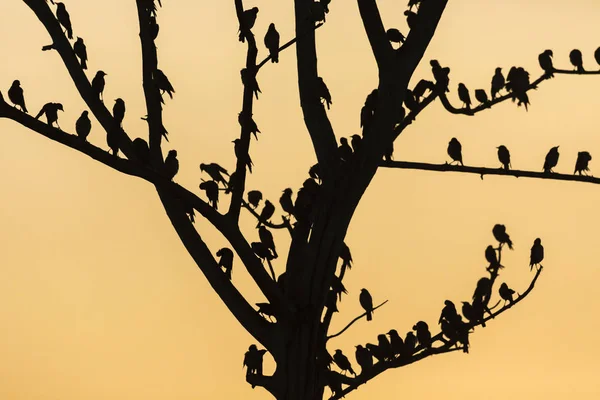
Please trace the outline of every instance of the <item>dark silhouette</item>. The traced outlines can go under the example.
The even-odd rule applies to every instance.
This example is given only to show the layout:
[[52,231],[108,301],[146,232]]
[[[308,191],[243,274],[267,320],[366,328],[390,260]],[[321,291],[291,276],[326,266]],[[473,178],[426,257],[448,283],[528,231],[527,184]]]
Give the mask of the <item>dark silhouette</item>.
[[517,106],[524,105],[526,110],[528,110],[528,105],[530,104],[529,99],[527,92],[529,90],[530,82],[529,73],[521,67],[512,67],[509,71],[506,80],[506,89],[511,92],[512,96],[511,97],[513,101],[518,100]]
[[362,138],[357,134],[355,134],[351,136],[351,146],[354,153],[358,153],[360,149],[361,145]]
[[118,125],[114,124],[107,132],[106,140],[109,147],[115,157],[117,157],[119,152],[120,144],[120,137],[122,133],[122,129]]
[[171,180],[173,179],[179,170],[179,162],[177,158],[177,150],[170,150],[165,160],[164,167],[165,173],[167,177]]
[[433,82],[423,79],[422,78],[415,86],[412,91],[413,96],[417,103],[420,102],[427,91],[432,92],[433,92],[435,88],[435,84]]
[[323,100],[324,101],[326,105],[328,110],[329,110],[332,103],[332,100],[331,95],[327,86],[324,81],[322,77],[317,77],[317,91],[319,98]]
[[360,303],[362,307],[365,311],[366,313],[366,317],[367,321],[371,321],[372,320],[373,308],[373,303],[371,295],[368,291],[368,290],[363,288],[361,291],[359,298]]
[[502,68],[499,67],[495,69],[495,73],[492,79],[491,86],[491,93],[492,99],[495,99],[497,94],[505,87],[505,78],[502,72]]
[[274,205],[268,200],[265,200],[264,205],[259,217],[259,222],[256,227],[258,228],[263,223],[268,223],[269,219],[273,216],[275,209]]
[[575,49],[571,51],[569,55],[569,59],[571,63],[575,68],[577,72],[582,73],[580,72],[585,72],[585,70],[583,66],[582,55],[581,51],[577,49]]
[[413,326],[413,330],[416,332],[416,336],[419,344],[425,348],[430,348],[432,344],[432,336],[429,330],[427,323],[423,321],[419,321]]
[[463,83],[459,83],[458,88],[458,92],[459,98],[463,103],[465,106],[465,108],[470,109],[471,107],[471,100],[470,95],[468,89]]
[[476,89],[475,92],[475,97],[481,104],[485,104],[489,102],[489,99],[485,90],[483,89]]
[[413,92],[409,89],[407,89],[405,95],[404,104],[410,111],[414,112],[418,110],[419,106],[419,104]]
[[447,150],[448,155],[452,158],[452,162],[457,162],[461,165],[463,165],[462,154],[462,146],[460,142],[455,138],[452,138],[449,143]]
[[91,130],[91,121],[88,115],[89,114],[87,110],[84,110],[81,115],[76,122],[76,132],[79,137],[84,141],[86,141],[89,134]]
[[589,152],[585,151],[581,152],[578,152],[578,156],[575,165],[574,174],[580,173],[578,174],[581,175],[585,172],[589,171],[589,163],[592,159],[592,158]]
[[261,132],[258,128],[256,123],[253,118],[252,115],[247,115],[244,113],[240,113],[238,116],[238,121],[243,128],[254,135],[255,139],[258,140],[258,138],[257,133],[261,133]]
[[263,198],[263,196],[261,192],[257,190],[252,190],[247,193],[248,201],[249,204],[256,209]]
[[255,303],[258,308],[257,312],[261,315],[268,319],[271,323],[274,316],[276,319],[275,311],[274,307],[269,303]]
[[269,50],[269,54],[273,63],[279,63],[279,54],[280,36],[278,32],[275,27],[275,23],[271,23],[264,38],[265,47]]
[[409,10],[408,10],[403,13],[406,17],[407,21],[407,25],[408,25],[410,30],[412,30],[416,28],[418,23],[418,15],[415,13]]
[[497,148],[497,152],[498,158],[501,163],[502,164],[504,169],[508,171],[509,170],[511,166],[510,153],[506,146],[502,145]]
[[377,347],[381,355],[384,359],[389,360],[393,359],[394,358],[394,354],[392,349],[391,344],[385,334],[380,334],[376,337],[378,338],[378,342]]
[[219,188],[217,182],[213,180],[209,181],[203,182],[199,184],[199,189],[204,190],[211,206],[216,210],[218,210],[219,192]]
[[547,153],[543,167],[543,171],[546,173],[553,173],[552,169],[556,166],[558,162],[559,156],[560,155],[558,151],[559,146],[555,146]]
[[488,245],[485,251],[485,257],[489,264],[488,268],[486,269],[490,272],[501,267],[498,261],[498,258],[496,253],[496,249],[492,248],[494,247],[490,245]]
[[106,73],[102,71],[98,71],[93,79],[91,83],[92,89],[94,92],[99,98],[99,99],[103,101],[103,93],[105,86],[105,79]]
[[58,123],[58,111],[64,111],[63,107],[61,103],[46,103],[42,108],[38,114],[36,115],[35,119],[39,119],[43,115],[45,114],[47,121],[48,125],[52,126],[55,122],[59,130],[61,129]]
[[57,19],[61,25],[65,28],[67,35],[69,39],[73,39],[73,32],[71,23],[70,16],[63,2],[56,3],[57,7],[56,14]]
[[258,229],[259,233],[259,237],[262,244],[263,244],[272,252],[273,256],[273,258],[278,258],[278,255],[276,251],[274,240],[272,233],[263,225],[261,225]]
[[28,113],[25,103],[23,90],[20,85],[20,80],[14,80],[8,92],[8,96],[11,102],[20,108],[23,112]]
[[280,198],[279,202],[282,209],[282,210],[288,214],[288,216],[294,214],[294,205],[292,199],[292,194],[293,192],[291,188],[286,188],[283,192],[282,196]]
[[406,335],[404,341],[404,357],[408,357],[412,356],[415,352],[417,344],[417,339],[415,335],[414,335],[412,331],[409,331]]
[[345,371],[347,371],[353,375],[356,375],[347,357],[343,354],[341,350],[337,349],[333,355],[333,359],[336,364],[345,375]]
[[543,261],[544,257],[544,249],[541,243],[541,239],[540,238],[536,238],[533,245],[531,249],[530,258],[530,270],[532,270],[534,266],[540,266],[540,263]]
[[506,227],[501,224],[497,224],[493,227],[492,231],[494,238],[499,242],[501,247],[504,243],[508,245],[509,249],[513,250],[513,243],[510,238],[508,234],[506,232]]
[[397,29],[395,28],[391,28],[386,31],[386,34],[389,41],[395,43],[404,43],[405,39],[406,39],[404,35]]
[[412,10],[413,7],[420,7],[422,0],[409,0],[408,2],[408,6],[409,10]]
[[353,260],[352,257],[349,247],[344,243],[342,245],[342,249],[339,257],[342,261],[341,270],[344,271],[347,269],[351,269]]
[[217,264],[222,268],[223,268],[226,275],[231,281],[232,277],[232,270],[233,266],[234,254],[232,250],[228,248],[224,247],[217,251],[216,256],[220,258]]
[[431,60],[430,64],[432,68],[432,73],[436,82],[436,91],[442,93],[449,92],[449,78],[450,68],[446,67],[441,67],[440,63],[436,60]]
[[80,37],[78,37],[74,44],[73,48],[75,55],[79,58],[82,69],[85,70],[87,69],[87,61],[88,59],[86,46],[83,39]]
[[117,124],[121,125],[123,121],[125,114],[126,109],[124,101],[120,98],[117,98],[113,107],[113,116]]
[[393,329],[388,332],[388,334],[390,337],[390,342],[391,350],[393,354],[394,357],[399,356],[401,356],[404,350],[404,343],[403,339],[399,336],[398,332],[394,329]]
[[348,162],[352,159],[353,151],[351,147],[348,143],[348,142],[347,138],[342,137],[341,139],[340,137],[340,144],[338,148],[338,151],[340,160],[344,162]]
[[242,19],[240,22],[239,35],[239,41],[243,43],[246,41],[247,34],[251,34],[250,30],[253,28],[259,11],[258,7],[254,7],[250,9],[243,12]]
[[595,50],[594,55],[594,57],[598,65],[599,64],[600,66],[600,47],[599,47]]
[[[153,79],[154,77],[154,83],[161,93],[162,94],[167,93],[172,100],[173,98],[173,94],[175,91],[171,83],[165,74],[159,69],[154,71]],[[161,96],[161,100],[164,104],[164,100]]]
[[253,163],[248,153],[243,147],[242,141],[240,139],[236,139],[233,141],[234,145],[234,153],[237,159],[243,161],[245,166],[248,168],[249,173],[252,173],[252,169]]
[[200,166],[200,170],[207,173],[211,178],[213,180],[218,183],[222,183],[226,186],[228,185],[228,181],[224,177],[224,175],[229,176],[229,174],[226,169],[225,169],[218,164],[214,163],[207,164],[201,163]]
[[538,56],[538,59],[540,67],[544,70],[547,77],[550,78],[554,77],[554,69],[552,61],[553,54],[552,50],[546,50]]
[[361,375],[369,371],[373,366],[373,356],[369,350],[365,348],[361,345],[357,345],[356,348],[355,357],[357,362],[361,368]]
[[455,304],[451,301],[449,300],[445,300],[444,304],[445,304],[444,308],[443,308],[439,319],[438,324],[442,324],[444,320],[450,323],[451,323],[456,320],[458,316]]
[[257,100],[259,98],[258,93],[262,93],[260,88],[256,79],[256,71],[250,70],[247,68],[243,68],[240,72],[242,82],[244,86],[252,90]]
[[264,349],[258,350],[256,345],[252,344],[249,348],[244,357],[243,366],[247,367],[247,375],[254,375],[263,376],[263,357],[267,350]]
[[149,165],[150,163],[149,152],[149,148],[148,144],[144,139],[140,138],[133,139],[132,146],[135,154],[139,161],[144,165]]
[[499,288],[499,294],[502,299],[510,304],[514,302],[513,296],[515,292],[515,291],[509,288],[506,283],[502,283],[500,287]]

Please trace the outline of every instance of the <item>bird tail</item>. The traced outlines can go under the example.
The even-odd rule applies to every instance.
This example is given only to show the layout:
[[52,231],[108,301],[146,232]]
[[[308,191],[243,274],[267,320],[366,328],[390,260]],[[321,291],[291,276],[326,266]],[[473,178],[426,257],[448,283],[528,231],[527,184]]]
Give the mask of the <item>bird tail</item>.
[[67,32],[68,36],[69,39],[73,39],[73,32],[71,27]]
[[44,113],[45,112],[45,108],[42,108],[39,113],[35,116],[35,119],[39,119]]
[[372,311],[368,311],[366,317],[367,321],[371,321],[372,319]]
[[23,111],[28,114],[29,114],[28,111],[28,110],[24,102],[23,103]]
[[509,248],[509,249],[513,250],[513,242],[509,239],[508,238],[507,244]]
[[585,70],[583,66],[584,65],[581,65],[577,67],[577,72],[585,72]]
[[82,69],[87,70],[87,61],[84,59],[85,60],[81,60],[81,65]]

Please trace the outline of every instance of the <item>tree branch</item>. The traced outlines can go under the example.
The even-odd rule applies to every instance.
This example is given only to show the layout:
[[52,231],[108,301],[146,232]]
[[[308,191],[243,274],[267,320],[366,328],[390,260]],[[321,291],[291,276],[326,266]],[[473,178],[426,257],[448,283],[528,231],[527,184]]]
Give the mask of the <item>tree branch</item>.
[[[366,317],[367,313],[366,312],[362,314],[355,318],[344,327],[341,331],[326,338],[326,342],[329,340],[341,335],[355,323],[359,320],[364,317]],[[373,307],[373,311],[379,308],[388,302],[388,300],[386,300],[374,308]]]
[[293,229],[290,223],[289,219],[282,217],[283,222],[279,224],[276,224],[266,221],[260,219],[260,215],[244,200],[242,200],[242,206],[246,209],[259,221],[264,225],[269,228],[278,230],[279,229],[287,229],[292,236]]
[[381,167],[391,168],[436,171],[445,172],[455,172],[468,173],[480,175],[482,180],[484,175],[497,175],[532,178],[554,180],[581,182],[600,184],[600,179],[592,176],[563,174],[559,173],[549,173],[532,171],[514,170],[506,170],[499,168],[475,167],[445,164],[432,164],[416,162],[400,161],[382,161]]
[[417,116],[438,97],[438,93],[436,91],[432,92],[432,93],[419,103],[419,108],[413,111],[410,111],[405,117],[400,124],[398,124],[394,130],[393,139],[394,141],[399,136],[404,129],[414,121],[415,121]]
[[393,49],[386,33],[376,1],[377,0],[359,0],[357,1],[361,18],[371,46],[372,51],[377,63],[379,69],[381,70],[389,59],[393,56]]

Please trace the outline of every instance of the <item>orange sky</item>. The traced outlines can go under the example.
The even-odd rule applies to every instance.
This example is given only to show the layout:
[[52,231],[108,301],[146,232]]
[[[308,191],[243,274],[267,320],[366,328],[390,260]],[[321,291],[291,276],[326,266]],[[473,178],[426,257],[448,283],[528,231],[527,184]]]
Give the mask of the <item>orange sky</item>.
[[[0,398],[14,400],[52,400],[265,399],[267,394],[244,383],[242,355],[252,341],[218,299],[177,238],[151,185],[114,171],[8,121],[0,119],[1,223],[0,336]],[[545,269],[531,297],[471,336],[472,353],[443,355],[382,375],[347,398],[480,399],[597,399],[600,395],[597,309],[600,249],[595,241],[600,188],[591,184],[430,172],[380,169],[357,211],[347,238],[356,263],[345,282],[349,292],[331,329],[337,330],[359,313],[358,295],[362,287],[368,288],[376,301],[390,300],[369,323],[361,321],[329,347],[342,349],[353,361],[354,345],[376,340],[376,335],[394,328],[404,333],[421,318],[434,327],[445,299],[467,300],[484,269],[484,248],[493,242],[491,227],[504,222],[515,243],[515,251],[502,255],[506,268],[500,279],[522,292],[531,278],[527,260],[533,239],[540,236],[546,249]],[[164,149],[177,148],[181,169],[175,180],[198,193],[199,162],[216,162],[233,169],[233,139],[238,136],[242,86],[239,76],[246,50],[238,40],[233,1],[163,0],[158,45],[161,69],[167,73],[177,92],[165,109],[165,123],[171,135]],[[497,167],[496,147],[503,143],[511,150],[514,169],[540,170],[549,147],[560,145],[559,172],[572,172],[578,150],[592,152],[591,171],[597,174],[600,143],[597,133],[600,76],[559,76],[532,93],[529,112],[508,102],[475,117],[450,115],[435,101],[396,142],[395,159],[441,163],[447,161],[446,146],[452,136],[461,140],[465,165]],[[596,0],[532,1],[451,0],[424,60],[435,58],[451,68],[451,98],[457,106],[456,85],[463,81],[470,89],[488,88],[495,67],[523,66],[538,77],[537,55],[548,47],[554,50],[556,67],[569,68],[568,51],[579,47],[589,70],[597,68],[592,55],[597,47],[599,4]],[[282,53],[279,65],[266,65],[258,78],[263,93],[255,106],[255,118],[263,134],[251,150],[256,172],[250,177],[248,189],[260,189],[274,202],[285,187],[298,188],[314,158],[299,108],[294,48]],[[137,17],[134,2],[66,0],[76,34],[86,39],[91,76],[98,68],[107,72],[106,99],[124,98],[128,106],[124,126],[131,136],[145,136],[145,127]],[[50,100],[64,103],[61,126],[70,132],[84,107],[57,53],[39,51],[50,39],[30,9],[19,0],[0,1],[0,89],[5,93],[14,79],[20,79],[32,114]],[[318,30],[319,70],[334,98],[329,115],[339,138],[359,132],[359,109],[378,78],[355,2],[333,0],[326,25]],[[293,2],[257,0],[246,5],[261,8],[254,31],[259,39],[259,60],[266,54],[261,39],[273,20],[285,41],[293,36]],[[403,0],[379,0],[385,25],[406,31]],[[234,281],[253,303],[262,300],[240,265],[235,264]],[[207,223],[196,224],[215,252],[223,243]],[[106,148],[105,135],[95,120],[89,140]],[[247,213],[242,220],[251,241],[258,237]],[[431,79],[427,61],[414,77]],[[277,241],[281,255],[289,241],[283,234]],[[284,257],[274,267],[281,273]]]

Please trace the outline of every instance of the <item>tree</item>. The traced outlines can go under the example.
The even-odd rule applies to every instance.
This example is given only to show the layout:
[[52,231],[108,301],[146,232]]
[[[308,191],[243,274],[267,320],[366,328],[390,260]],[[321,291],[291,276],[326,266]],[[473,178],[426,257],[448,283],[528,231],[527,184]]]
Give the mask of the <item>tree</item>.
[[[263,220],[269,228],[291,231],[293,239],[287,264],[285,290],[276,284],[269,262],[273,255],[267,250],[263,266],[254,255],[248,240],[243,237],[237,224],[242,207],[259,219],[259,215],[244,199],[244,179],[246,175],[248,146],[251,141],[251,118],[254,104],[252,70],[256,62],[256,39],[242,22],[242,30],[249,47],[244,83],[244,104],[240,119],[242,144],[237,157],[235,188],[231,188],[231,179],[221,189],[230,188],[232,201],[226,216],[219,214],[204,200],[170,181],[163,159],[161,143],[164,132],[160,88],[155,86],[157,62],[151,31],[153,17],[146,4],[138,4],[144,62],[144,89],[148,110],[150,168],[143,152],[137,153],[125,131],[117,130],[118,148],[128,159],[118,158],[78,138],[39,122],[4,102],[1,115],[66,145],[81,151],[122,172],[143,178],[155,185],[170,219],[186,247],[213,287],[239,321],[274,357],[279,367],[274,379],[252,374],[247,376],[250,383],[265,387],[279,398],[320,398],[325,379],[343,379],[346,393],[386,367],[404,365],[436,352],[459,349],[449,336],[437,351],[422,349],[413,355],[378,364],[371,373],[350,379],[316,369],[314,359],[322,360],[322,344],[310,346],[316,336],[323,343],[327,336],[328,322],[333,314],[333,307],[326,307],[324,325],[321,320],[347,228],[356,207],[379,166],[450,170],[483,174],[509,174],[584,181],[590,178],[481,168],[387,161],[380,164],[392,138],[381,133],[394,131],[395,136],[412,123],[417,115],[438,97],[445,108],[454,113],[476,113],[512,97],[507,93],[490,103],[469,110],[452,106],[439,79],[427,97],[403,118],[399,117],[402,102],[407,105],[406,91],[411,75],[421,60],[446,3],[424,4],[417,15],[420,20],[397,51],[390,44],[379,21],[374,2],[359,2],[365,27],[381,72],[378,96],[372,96],[366,111],[378,110],[363,133],[364,139],[359,153],[347,153],[348,157],[340,162],[337,144],[319,95],[313,24],[306,23],[309,10],[303,2],[297,3],[297,47],[301,102],[322,175],[321,185],[306,186],[304,191],[319,190],[316,203],[309,202],[304,214],[295,206],[294,228],[289,223],[273,224]],[[193,227],[191,206],[226,237],[237,254],[237,267],[242,262],[267,299],[277,320],[276,325],[261,317],[218,267],[215,257]],[[118,125],[91,86],[50,8],[42,0],[25,2],[38,16],[52,37],[54,46],[63,59],[84,100],[105,130],[112,133]],[[236,2],[237,15],[242,15],[243,4]],[[393,56],[407,60],[399,66]],[[490,275],[493,281],[498,270],[493,268]],[[545,75],[535,82],[540,83],[549,78]],[[539,273],[532,276],[532,287]],[[572,73],[564,69],[553,73]],[[313,290],[307,290],[308,285],[316,285]],[[468,329],[484,321],[476,321]],[[536,83],[526,86],[529,91]],[[291,349],[283,347],[286,341]]]

